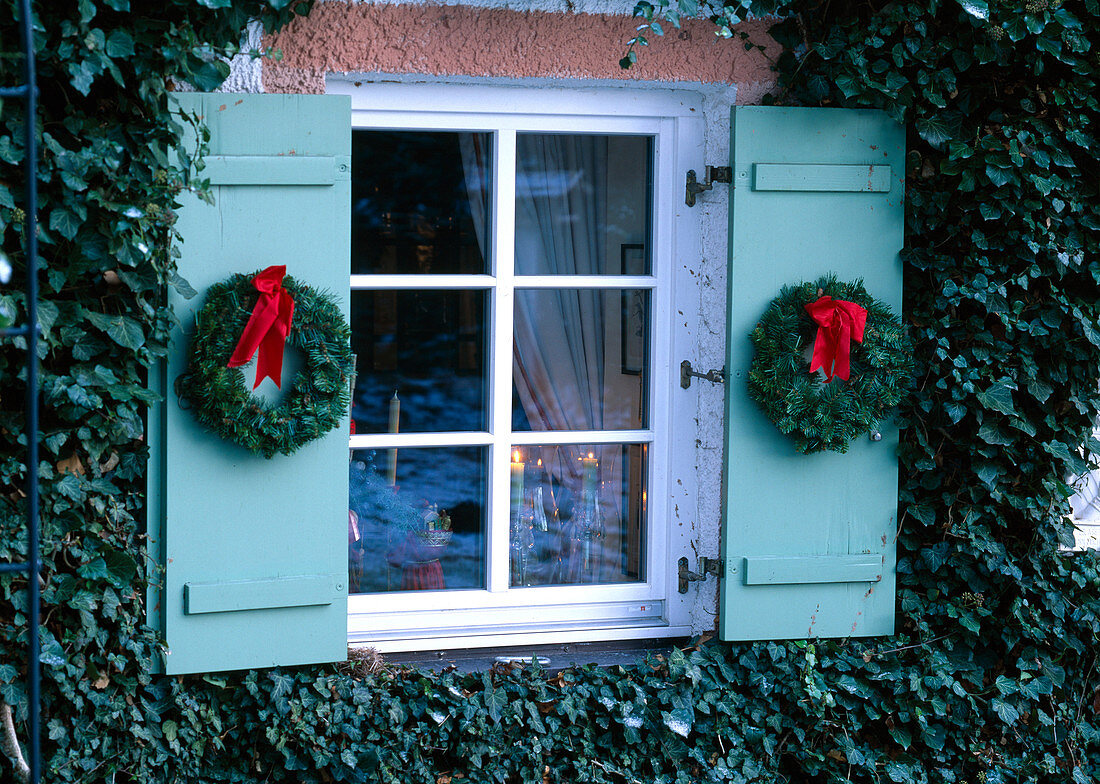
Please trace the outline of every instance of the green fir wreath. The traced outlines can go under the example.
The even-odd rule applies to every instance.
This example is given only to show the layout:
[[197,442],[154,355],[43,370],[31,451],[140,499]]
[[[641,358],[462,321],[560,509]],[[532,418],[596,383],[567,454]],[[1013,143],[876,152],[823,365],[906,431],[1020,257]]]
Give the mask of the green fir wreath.
[[[846,453],[853,438],[877,432],[875,427],[902,399],[912,381],[912,348],[907,333],[889,307],[868,295],[861,281],[841,282],[831,275],[812,281],[784,287],[770,305],[749,337],[757,350],[748,375],[749,393],[779,430],[791,438],[800,454],[828,450]],[[810,357],[818,327],[804,308],[823,294],[860,305],[868,311],[863,342],[851,341],[851,374],[847,381],[836,378],[827,383],[821,371],[809,373]]]
[[187,370],[176,382],[176,393],[189,404],[199,422],[224,439],[234,442],[251,452],[269,458],[278,453],[288,455],[338,426],[349,409],[353,357],[350,347],[350,328],[333,296],[297,282],[290,276],[283,277],[282,286],[294,300],[293,320],[285,343],[300,351],[305,367],[296,375],[281,404],[272,406],[246,388],[243,370],[226,366],[260,295],[251,283],[258,273],[237,274],[210,287],[203,305],[196,315],[196,331],[191,344]]

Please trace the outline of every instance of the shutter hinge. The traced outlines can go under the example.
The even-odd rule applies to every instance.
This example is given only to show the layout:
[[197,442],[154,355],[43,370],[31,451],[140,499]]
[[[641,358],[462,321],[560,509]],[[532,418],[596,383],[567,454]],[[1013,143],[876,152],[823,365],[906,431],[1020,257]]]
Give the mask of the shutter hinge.
[[692,378],[695,377],[707,380],[713,383],[724,383],[726,379],[725,369],[713,369],[705,373],[701,373],[693,369],[690,360],[683,360],[680,367],[681,373],[680,380],[680,384],[683,389],[690,388]]
[[694,169],[688,171],[686,178],[686,192],[685,203],[690,207],[695,205],[697,194],[710,190],[715,182],[732,183],[732,168],[727,166],[713,166],[707,165],[705,170],[706,174],[705,181],[701,183],[697,181],[697,176]]
[[687,557],[681,557],[678,561],[678,593],[685,594],[688,590],[688,583],[705,580],[707,574],[711,574],[720,579],[725,576],[724,561],[719,558],[700,556],[698,560],[699,573],[688,570],[689,562]]

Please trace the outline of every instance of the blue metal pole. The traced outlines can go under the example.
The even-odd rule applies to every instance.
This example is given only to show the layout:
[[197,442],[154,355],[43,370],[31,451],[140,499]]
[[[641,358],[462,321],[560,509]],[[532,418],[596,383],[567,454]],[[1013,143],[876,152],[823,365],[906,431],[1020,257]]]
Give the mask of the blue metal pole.
[[28,723],[29,784],[39,784],[41,773],[40,723],[40,589],[38,463],[38,353],[39,324],[37,313],[38,283],[37,199],[37,160],[36,137],[37,95],[32,16],[30,0],[21,0],[21,32],[24,49],[25,129],[26,202],[25,241],[26,245],[27,381],[26,421],[27,455],[26,483],[28,538],[27,556],[28,568]]

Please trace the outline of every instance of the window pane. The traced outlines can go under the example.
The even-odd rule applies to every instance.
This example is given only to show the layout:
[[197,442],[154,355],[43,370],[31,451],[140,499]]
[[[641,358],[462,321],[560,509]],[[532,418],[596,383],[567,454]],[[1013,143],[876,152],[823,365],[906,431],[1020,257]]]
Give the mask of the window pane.
[[351,593],[370,593],[390,591],[485,588],[485,530],[487,449],[468,446],[464,448],[414,448],[352,451],[350,470],[349,541],[349,589]]
[[512,587],[573,584],[602,584],[642,581],[644,577],[646,506],[646,444],[617,445],[514,446],[511,469],[510,562],[510,583]]
[[649,340],[650,298],[648,289],[543,289],[516,291],[513,366],[513,431],[642,429],[647,427],[647,394],[649,374],[647,348]]
[[353,137],[352,208],[352,273],[423,274],[488,274],[488,257],[490,134],[479,133],[385,131],[354,130]]
[[483,290],[431,291],[356,291],[351,293],[352,349],[356,356],[356,381],[352,416],[358,433],[400,432],[485,431],[487,416],[486,316],[488,293]]
[[560,274],[587,275],[629,274],[650,274],[649,248],[652,186],[652,137],[627,135],[517,134],[515,272],[521,275]]

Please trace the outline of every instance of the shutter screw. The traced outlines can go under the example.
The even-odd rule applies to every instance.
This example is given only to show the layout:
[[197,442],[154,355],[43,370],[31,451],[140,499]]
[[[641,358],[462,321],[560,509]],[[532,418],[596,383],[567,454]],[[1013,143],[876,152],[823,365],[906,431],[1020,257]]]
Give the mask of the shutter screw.
[[337,591],[341,591],[345,588],[342,582],[338,582],[337,584],[336,582],[335,588]]
[[869,438],[872,442],[878,442],[882,440],[882,434],[877,430],[875,430],[870,433]]

